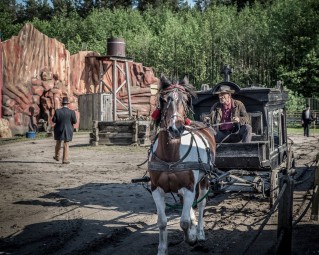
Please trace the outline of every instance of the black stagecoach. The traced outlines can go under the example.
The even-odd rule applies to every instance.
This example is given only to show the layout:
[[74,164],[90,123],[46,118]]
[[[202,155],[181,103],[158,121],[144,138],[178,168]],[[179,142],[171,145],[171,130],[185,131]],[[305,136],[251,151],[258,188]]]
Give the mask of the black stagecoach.
[[[293,155],[289,145],[290,143],[287,138],[286,115],[286,109],[285,104],[288,99],[288,93],[281,88],[280,84],[275,88],[267,88],[260,86],[253,86],[245,88],[241,88],[236,84],[230,81],[226,73],[224,80],[211,89],[197,92],[197,98],[193,99],[194,114],[195,121],[207,121],[209,112],[213,104],[219,100],[214,93],[220,86],[225,85],[229,86],[235,92],[232,97],[243,102],[250,117],[250,122],[253,134],[251,143],[221,143],[217,145],[215,166],[220,175],[217,179],[216,185],[220,187],[220,183],[227,184],[237,182],[250,186],[271,196],[271,203],[277,197],[279,180],[282,173],[286,173],[292,171],[293,161]],[[252,176],[251,181],[247,181],[243,176]],[[229,182],[221,180],[225,177]]]

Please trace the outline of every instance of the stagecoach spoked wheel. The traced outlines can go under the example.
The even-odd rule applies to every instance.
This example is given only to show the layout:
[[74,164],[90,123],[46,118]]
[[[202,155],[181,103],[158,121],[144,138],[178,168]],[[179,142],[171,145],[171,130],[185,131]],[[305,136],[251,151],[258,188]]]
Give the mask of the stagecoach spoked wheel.
[[288,175],[289,174],[294,174],[295,172],[295,160],[293,151],[290,149],[287,154],[286,163],[286,167]]

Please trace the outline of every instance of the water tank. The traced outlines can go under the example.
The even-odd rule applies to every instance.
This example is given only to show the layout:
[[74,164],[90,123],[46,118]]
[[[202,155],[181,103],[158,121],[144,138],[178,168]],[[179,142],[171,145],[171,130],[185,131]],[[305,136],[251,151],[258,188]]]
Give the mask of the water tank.
[[111,38],[107,39],[107,54],[108,56],[121,57],[125,57],[125,42],[123,38]]

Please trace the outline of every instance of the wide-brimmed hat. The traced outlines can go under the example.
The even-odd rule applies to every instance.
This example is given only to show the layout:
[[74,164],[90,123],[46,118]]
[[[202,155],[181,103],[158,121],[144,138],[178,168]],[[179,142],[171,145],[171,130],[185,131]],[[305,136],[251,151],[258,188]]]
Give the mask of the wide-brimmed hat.
[[62,104],[69,104],[69,102],[68,97],[63,97],[62,100]]
[[235,92],[235,91],[230,88],[230,86],[225,85],[221,85],[215,92],[214,94],[229,93],[231,94]]

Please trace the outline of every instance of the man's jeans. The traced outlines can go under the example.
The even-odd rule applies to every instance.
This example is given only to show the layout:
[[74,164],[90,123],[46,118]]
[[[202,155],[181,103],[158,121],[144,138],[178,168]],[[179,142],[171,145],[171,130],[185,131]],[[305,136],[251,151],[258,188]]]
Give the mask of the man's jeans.
[[[219,130],[215,136],[216,142],[218,143],[222,142],[227,143],[236,143],[241,142],[246,143],[251,142],[252,132],[252,127],[248,124],[247,124],[240,126],[239,132],[233,133],[231,132],[233,131],[221,131]],[[222,140],[225,139],[224,141]]]

